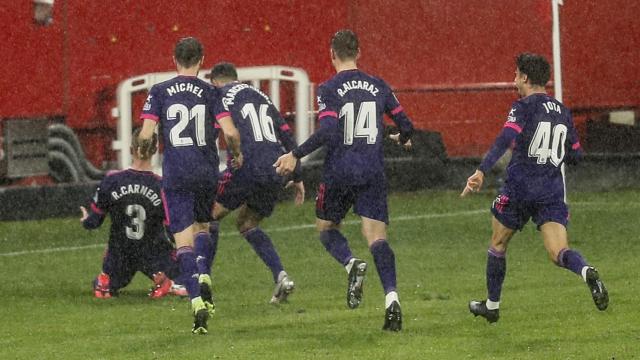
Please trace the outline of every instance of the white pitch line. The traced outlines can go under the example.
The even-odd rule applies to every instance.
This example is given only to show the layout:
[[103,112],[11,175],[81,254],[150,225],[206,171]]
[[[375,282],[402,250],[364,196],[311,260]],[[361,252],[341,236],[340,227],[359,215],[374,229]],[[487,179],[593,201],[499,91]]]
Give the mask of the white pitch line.
[[[433,213],[417,215],[408,215],[391,218],[391,222],[404,221],[410,221],[414,220],[442,218],[473,215],[485,213],[490,214],[489,208],[482,209],[444,213]],[[20,251],[4,253],[0,253],[0,257],[11,257],[24,255],[39,254],[90,249],[103,247],[107,244],[93,244],[89,245],[66,247],[62,247]],[[315,224],[303,224],[299,225],[271,228],[264,229],[266,233],[283,232],[315,228]],[[619,202],[581,202],[569,203],[569,206],[603,206],[620,203]],[[342,222],[343,225],[359,225],[361,220],[352,220]],[[237,232],[220,233],[220,237],[235,236]],[[637,206],[637,203],[631,203],[630,206]]]
[[[17,251],[16,252],[0,253],[0,257],[12,257],[25,255],[42,254],[58,252],[72,251],[90,249],[105,247],[107,244],[102,243],[100,244],[96,244],[79,246],[50,248],[33,250]],[[408,215],[396,217],[390,220],[394,222],[401,221],[409,221],[423,219],[445,218],[449,217],[466,216],[490,212],[486,209],[478,210],[473,210],[456,212],[442,213],[433,213],[417,215]],[[266,233],[283,232],[315,228],[315,224],[303,224],[299,225],[270,228],[265,229]],[[343,225],[359,225],[361,220],[351,220],[342,222]],[[220,237],[233,236],[237,235],[237,232],[226,232],[220,233]]]

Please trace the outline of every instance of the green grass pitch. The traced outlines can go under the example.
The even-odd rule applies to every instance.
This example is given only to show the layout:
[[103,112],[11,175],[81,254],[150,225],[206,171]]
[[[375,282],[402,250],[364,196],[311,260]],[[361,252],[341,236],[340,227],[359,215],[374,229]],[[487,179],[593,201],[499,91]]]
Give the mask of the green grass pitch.
[[384,298],[378,276],[354,215],[348,217],[343,228],[355,255],[370,261],[361,308],[350,310],[345,305],[346,272],[324,250],[315,231],[313,200],[298,208],[284,202],[262,226],[272,238],[290,275],[298,286],[289,303],[277,306],[268,304],[273,286],[269,272],[242,238],[233,230],[234,218],[223,220],[218,252],[213,274],[217,313],[209,322],[209,336],[195,336],[190,333],[192,320],[186,299],[166,298],[155,301],[145,297],[151,281],[139,274],[119,298],[108,300],[93,299],[90,282],[99,271],[109,224],[94,232],[84,231],[76,218],[26,222],[0,222],[0,359],[339,359],[640,359],[639,263],[640,245],[640,190],[602,193],[573,193],[570,197],[571,211],[570,244],[599,269],[610,295],[610,309],[598,312],[582,280],[569,271],[556,267],[548,259],[539,235],[531,223],[512,240],[507,258],[507,276],[503,289],[500,321],[492,326],[467,311],[468,300],[486,297],[484,270],[490,229],[491,191],[462,200],[457,193],[429,191],[391,195],[389,241],[396,254],[399,292],[404,316],[404,330],[399,333],[382,332]]

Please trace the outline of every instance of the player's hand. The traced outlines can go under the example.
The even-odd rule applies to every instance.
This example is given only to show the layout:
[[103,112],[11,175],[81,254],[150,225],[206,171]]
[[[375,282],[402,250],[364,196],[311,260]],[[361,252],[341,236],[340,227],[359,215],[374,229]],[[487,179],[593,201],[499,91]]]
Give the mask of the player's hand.
[[82,217],[80,218],[80,222],[84,222],[88,217],[89,216],[88,212],[86,208],[82,206],[80,206],[81,214],[82,212]]
[[295,191],[295,195],[294,204],[298,206],[303,204],[304,203],[305,195],[305,190],[304,186],[303,181],[296,182],[292,181],[289,181],[285,187],[285,188],[289,188],[293,186]]
[[472,192],[479,192],[482,186],[484,178],[484,174],[481,170],[476,170],[475,173],[468,178],[466,185],[463,191],[460,195],[460,197],[464,197]]
[[396,133],[398,134],[391,134],[390,133],[389,138],[395,142],[399,145],[403,146],[405,150],[410,150],[412,147],[411,139],[406,142],[407,143],[401,144],[400,139],[400,133]]
[[244,159],[242,153],[241,153],[236,156],[233,157],[231,161],[231,165],[233,169],[238,169],[242,167]]
[[296,166],[298,159],[294,157],[292,153],[290,152],[279,157],[273,165],[276,169],[277,175],[283,176],[291,174],[294,170]]

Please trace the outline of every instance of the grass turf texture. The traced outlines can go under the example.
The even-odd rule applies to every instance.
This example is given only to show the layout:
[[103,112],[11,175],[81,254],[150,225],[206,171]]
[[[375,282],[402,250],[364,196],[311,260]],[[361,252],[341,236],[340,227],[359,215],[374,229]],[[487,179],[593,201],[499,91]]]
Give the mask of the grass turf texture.
[[609,290],[611,302],[608,311],[597,312],[586,286],[578,276],[549,262],[538,232],[531,223],[512,240],[507,259],[507,276],[503,289],[500,321],[493,325],[467,311],[468,300],[485,298],[485,261],[490,229],[491,191],[460,200],[455,192],[422,192],[391,195],[389,239],[397,259],[398,285],[404,318],[404,330],[400,333],[382,332],[384,299],[373,261],[354,215],[348,216],[343,230],[355,254],[370,262],[363,302],[358,310],[348,310],[345,303],[346,273],[324,250],[313,227],[314,213],[312,200],[299,209],[282,203],[262,226],[273,239],[285,266],[298,286],[289,303],[277,306],[267,304],[273,287],[270,273],[247,244],[233,229],[233,218],[223,220],[213,278],[217,313],[209,322],[209,336],[191,335],[192,320],[186,299],[168,298],[153,301],[145,296],[152,282],[139,274],[117,299],[101,300],[92,298],[90,282],[99,271],[109,223],[97,231],[84,231],[76,219],[0,223],[0,320],[0,345],[2,358],[13,359],[205,359],[290,359],[345,358],[384,359],[628,359],[640,357],[639,313],[635,300],[640,291],[638,275],[640,191],[571,194],[570,244],[598,268]]

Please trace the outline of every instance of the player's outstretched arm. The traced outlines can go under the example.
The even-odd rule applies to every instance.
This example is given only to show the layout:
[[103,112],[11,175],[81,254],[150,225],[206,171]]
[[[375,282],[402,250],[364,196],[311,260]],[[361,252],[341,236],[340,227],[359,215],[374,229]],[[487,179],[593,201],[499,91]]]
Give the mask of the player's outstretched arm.
[[466,196],[472,192],[479,192],[483,184],[484,178],[484,173],[480,170],[476,170],[474,174],[469,177],[465,187],[460,195],[462,197]]
[[229,116],[225,116],[217,120],[222,129],[228,148],[233,156],[232,165],[235,169],[242,167],[243,163],[243,156],[241,150],[241,145],[240,134],[233,122],[232,118]]
[[80,208],[82,215],[80,221],[85,229],[92,230],[90,229],[95,229],[101,226],[105,218],[105,213],[92,203],[92,209],[88,210],[82,206]]
[[289,175],[293,172],[296,167],[298,160],[292,153],[293,152],[289,152],[279,157],[273,165],[276,169],[276,173],[281,176]]

